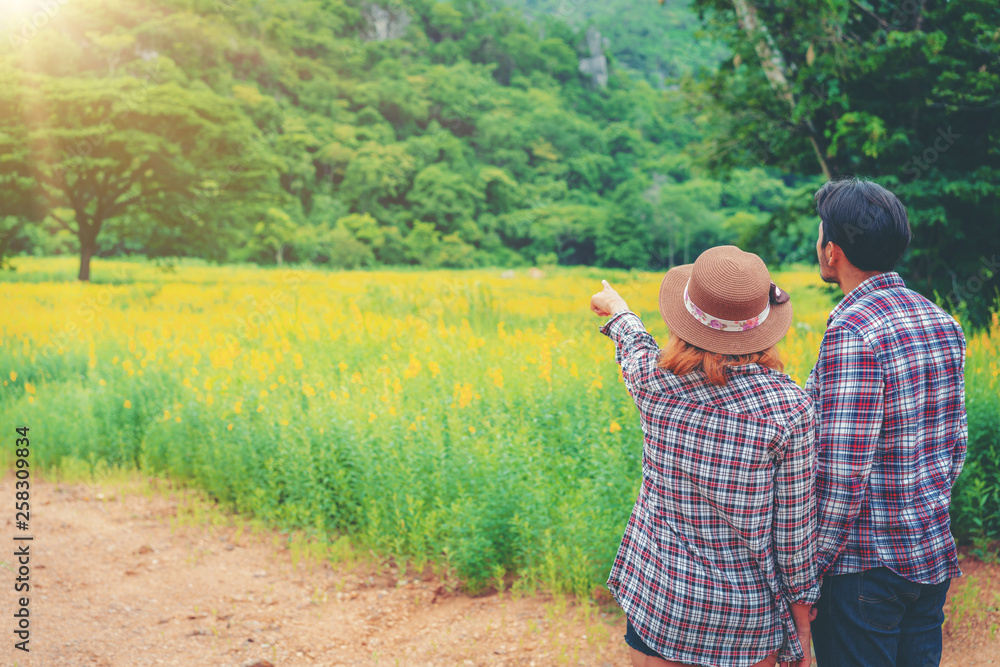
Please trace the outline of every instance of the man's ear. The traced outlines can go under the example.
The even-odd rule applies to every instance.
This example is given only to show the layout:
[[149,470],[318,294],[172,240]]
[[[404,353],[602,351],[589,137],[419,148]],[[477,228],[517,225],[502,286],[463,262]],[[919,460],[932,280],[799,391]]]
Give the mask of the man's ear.
[[829,242],[824,249],[829,266],[833,266],[841,262],[846,259],[846,257],[841,247],[835,243]]

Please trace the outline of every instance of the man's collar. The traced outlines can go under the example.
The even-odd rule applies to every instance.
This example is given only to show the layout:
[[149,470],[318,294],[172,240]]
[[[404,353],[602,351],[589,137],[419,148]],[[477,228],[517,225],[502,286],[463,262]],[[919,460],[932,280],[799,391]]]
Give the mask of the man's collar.
[[841,312],[852,305],[862,297],[871,292],[892,287],[905,287],[905,283],[896,271],[890,271],[877,274],[870,277],[865,280],[843,298],[839,304],[832,310],[827,321],[827,326]]

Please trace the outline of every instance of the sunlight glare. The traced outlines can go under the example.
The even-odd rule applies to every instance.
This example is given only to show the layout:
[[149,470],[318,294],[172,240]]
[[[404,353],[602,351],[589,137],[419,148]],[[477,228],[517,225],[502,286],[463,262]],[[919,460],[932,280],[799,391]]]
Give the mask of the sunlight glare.
[[17,31],[24,29],[30,33],[48,22],[67,0],[0,0],[0,32]]

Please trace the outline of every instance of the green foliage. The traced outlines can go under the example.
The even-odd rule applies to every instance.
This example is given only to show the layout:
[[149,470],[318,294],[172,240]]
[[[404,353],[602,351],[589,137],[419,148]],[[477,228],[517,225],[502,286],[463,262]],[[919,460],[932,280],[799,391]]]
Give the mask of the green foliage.
[[[794,174],[860,175],[873,178],[898,194],[908,209],[914,237],[901,268],[909,283],[930,297],[939,292],[952,308],[965,308],[975,326],[985,324],[996,290],[974,287],[993,280],[997,271],[982,267],[992,262],[998,248],[993,227],[984,221],[1000,218],[1000,114],[996,113],[1000,98],[1000,5],[991,0],[931,3],[899,3],[888,0],[817,2],[696,0],[695,7],[706,14],[713,35],[728,44],[736,57],[723,65],[703,93],[716,101],[704,127],[709,161],[718,170],[764,164]],[[797,220],[780,214],[748,237],[766,248],[776,234],[799,235]],[[767,34],[741,29],[735,6],[750,6]],[[769,47],[776,72],[767,77],[757,50]],[[808,192],[790,210],[809,208]],[[779,74],[787,81],[787,89],[780,84]]]
[[[525,18],[516,7],[495,7],[482,2],[416,2],[388,8],[401,28],[388,40],[373,23],[370,6],[351,6],[338,1],[294,0],[278,4],[247,1],[160,0],[156,2],[81,0],[61,7],[41,30],[0,59],[6,85],[0,93],[0,204],[10,219],[0,253],[65,251],[67,234],[75,235],[84,269],[92,255],[199,256],[219,261],[251,261],[263,264],[306,262],[349,268],[379,264],[417,264],[433,267],[524,264],[554,253],[560,263],[644,267],[662,264],[662,251],[651,252],[649,175],[680,161],[679,150],[699,136],[696,124],[684,110],[682,92],[661,89],[662,76],[690,72],[698,59],[713,60],[690,33],[694,17],[682,7],[646,6],[625,30],[646,30],[668,16],[670,48],[685,55],[683,67],[667,56],[634,77],[614,64],[606,90],[579,73],[579,58],[590,55],[584,30],[591,17],[600,29],[609,29],[618,10],[580,4],[578,16]],[[725,225],[701,226],[686,251],[732,239]],[[694,174],[689,164],[682,177],[675,168],[668,175],[685,180]],[[623,48],[631,42],[624,33],[614,42]],[[655,68],[655,86],[641,79]],[[639,69],[649,54],[628,61]],[[713,211],[723,205],[717,199],[703,204]]]
[[976,379],[996,370],[986,360],[974,356],[966,363],[973,381],[968,383],[966,397],[969,436],[967,457],[961,474],[953,490],[951,511],[953,532],[960,541],[967,543],[972,542],[983,555],[1000,541],[1000,442],[996,436],[1000,431],[1000,398],[994,386],[982,386]]
[[[50,284],[5,286],[16,308],[31,315],[24,326],[12,321],[0,350],[0,429],[9,432],[16,423],[45,424],[46,444],[32,451],[32,465],[47,473],[63,465],[133,469],[195,483],[224,504],[287,529],[309,529],[418,568],[425,563],[449,567],[472,592],[494,585],[500,569],[530,585],[586,597],[607,575],[641,479],[642,431],[633,403],[621,384],[611,345],[578,301],[605,277],[624,292],[657,337],[663,330],[655,315],[659,273],[553,267],[543,279],[501,277],[501,271],[364,273],[208,267],[185,259],[174,275],[165,275],[150,262],[98,262],[97,284],[82,286],[84,308],[77,310],[63,288],[73,275],[48,260],[17,272],[18,281]],[[966,379],[970,435],[967,463],[952,493],[952,527],[960,541],[984,549],[1000,538],[1000,459],[996,437],[1000,412],[997,367],[1000,324],[970,337]],[[815,358],[826,314],[834,301],[813,271],[775,274],[776,282],[795,292],[797,325],[781,347],[788,370],[802,382]],[[107,324],[89,340],[66,334],[67,320],[52,313],[72,312],[81,327],[90,313]],[[362,215],[338,230],[371,227]]]
[[556,21],[564,21],[574,27],[594,26],[607,41],[606,51],[616,65],[637,73],[656,86],[712,68],[727,55],[725,48],[700,30],[698,19],[686,0],[671,0],[662,4],[656,1],[636,3],[623,0],[507,0],[506,4],[520,8],[537,23],[544,25],[546,30],[558,30]]

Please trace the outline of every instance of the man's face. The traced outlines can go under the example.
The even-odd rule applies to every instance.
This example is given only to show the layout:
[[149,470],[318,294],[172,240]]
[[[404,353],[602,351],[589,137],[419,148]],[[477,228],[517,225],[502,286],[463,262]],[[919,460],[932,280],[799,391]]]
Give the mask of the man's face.
[[839,284],[839,280],[829,263],[827,259],[824,247],[822,244],[823,237],[822,226],[822,221],[819,222],[818,235],[816,247],[820,270],[821,279],[825,282]]

